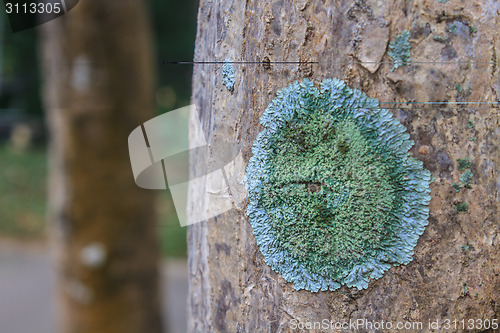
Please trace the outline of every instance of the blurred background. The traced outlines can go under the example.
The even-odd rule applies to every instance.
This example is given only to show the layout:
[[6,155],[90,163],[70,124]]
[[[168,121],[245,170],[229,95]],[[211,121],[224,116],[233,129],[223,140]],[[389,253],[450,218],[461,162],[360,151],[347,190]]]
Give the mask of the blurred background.
[[[2,2],[0,17],[0,333],[56,332],[56,325],[54,303],[55,275],[48,245],[47,192],[48,159],[47,155],[49,135],[43,105],[41,70],[39,55],[39,26],[13,34]],[[147,0],[153,34],[156,66],[155,113],[160,114],[190,104],[192,66],[183,65],[162,65],[159,61],[172,61],[191,60],[193,56],[198,1]],[[185,332],[185,307],[187,291],[186,240],[186,229],[179,226],[169,191],[160,191],[156,203],[158,218],[157,232],[161,240],[163,289],[164,319],[167,332]]]

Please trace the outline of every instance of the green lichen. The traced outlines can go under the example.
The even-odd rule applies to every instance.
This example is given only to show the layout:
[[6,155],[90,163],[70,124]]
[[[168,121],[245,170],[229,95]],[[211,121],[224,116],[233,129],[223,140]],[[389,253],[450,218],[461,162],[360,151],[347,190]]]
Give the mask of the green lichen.
[[445,41],[443,37],[438,35],[435,35],[433,38],[434,40],[441,43],[445,43]]
[[396,37],[395,41],[389,42],[389,48],[391,49],[388,53],[389,56],[394,59],[394,65],[391,71],[393,71],[399,67],[409,65],[411,60],[410,55],[410,46],[409,39],[411,35],[410,32],[405,30],[400,35]]
[[472,33],[476,33],[477,31],[477,27],[475,26],[473,26],[469,28],[469,31]]
[[441,3],[445,3],[449,0],[438,0],[440,4]]
[[450,24],[448,28],[449,33],[454,33],[456,31],[457,25],[455,24]]
[[455,206],[455,211],[459,213],[462,212],[466,212],[468,209],[468,204],[464,202],[463,203],[459,203],[456,205]]
[[224,62],[222,68],[222,78],[224,86],[230,91],[233,91],[235,82],[235,70],[233,65],[231,59],[227,58]]
[[456,192],[458,193],[463,186],[461,184],[453,182],[451,185],[455,191]]
[[464,170],[470,167],[470,162],[469,158],[465,158],[463,159],[459,159],[457,160],[458,164],[458,170]]
[[467,127],[470,129],[475,128],[475,124],[471,121],[469,120],[467,124]]
[[431,173],[423,169],[422,162],[409,157],[409,149],[413,144],[404,126],[387,111],[378,107],[378,101],[367,97],[359,91],[348,87],[338,79],[325,79],[318,90],[311,81],[295,82],[280,91],[262,115],[261,120],[264,129],[258,136],[252,148],[253,155],[247,167],[247,185],[249,200],[247,211],[257,242],[267,264],[290,282],[294,282],[294,288],[313,291],[334,290],[343,285],[365,289],[370,278],[377,279],[393,265],[407,264],[412,260],[413,250],[427,223]]
[[463,89],[461,85],[460,84],[456,84],[455,87],[456,91],[460,93],[464,90]]
[[466,188],[470,188],[471,187],[470,183],[473,176],[473,174],[470,169],[468,169],[461,175],[460,180],[464,185]]

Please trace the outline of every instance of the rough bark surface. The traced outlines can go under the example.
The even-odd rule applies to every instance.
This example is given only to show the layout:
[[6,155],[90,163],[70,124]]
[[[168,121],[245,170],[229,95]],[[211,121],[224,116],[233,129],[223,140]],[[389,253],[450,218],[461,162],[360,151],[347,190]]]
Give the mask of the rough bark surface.
[[50,194],[50,221],[54,223],[52,238],[57,258],[58,290],[62,319],[61,331],[69,333],[83,332],[114,333],[161,332],[159,304],[158,271],[159,252],[157,244],[153,193],[136,187],[131,173],[127,144],[128,135],[137,126],[153,116],[153,85],[151,41],[143,2],[135,0],[109,1],[89,0],[82,1],[66,15],[42,26],[42,48],[45,79],[45,97],[52,139],[51,145]]
[[[499,109],[481,105],[451,106],[448,102],[480,101],[493,102],[500,99],[498,57],[500,50],[500,2],[491,0],[441,2],[437,0],[355,1],[293,1],[275,0],[226,1],[202,0],[200,4],[195,60],[271,61],[318,61],[318,64],[236,64],[236,81],[233,92],[223,86],[220,66],[202,65],[195,67],[193,82],[193,101],[199,109],[211,156],[221,156],[217,142],[228,142],[242,150],[246,164],[251,156],[251,145],[260,131],[259,117],[278,90],[306,77],[317,83],[325,78],[336,77],[380,101],[401,102],[441,102],[443,104],[391,109],[404,125],[415,142],[410,154],[421,160],[436,180],[432,183],[429,225],[415,248],[414,260],[407,266],[393,267],[379,280],[371,281],[367,290],[358,291],[344,287],[334,292],[297,291],[266,265],[256,243],[244,207],[237,207],[208,221],[191,226],[188,234],[190,275],[189,322],[190,332],[290,332],[293,319],[302,322],[328,320],[339,322],[360,319],[374,321],[423,322],[423,331],[430,332],[427,321],[500,318],[500,259],[498,207],[500,198]],[[393,70],[387,52],[389,43],[405,30],[410,32],[412,65]],[[215,193],[200,187],[190,189],[189,215],[194,216],[207,208],[204,202]],[[457,192],[450,186],[461,177],[457,159],[470,158],[472,174],[471,188]],[[192,169],[205,168],[211,161],[192,156]],[[454,208],[461,202],[468,202],[468,212],[458,213]]]

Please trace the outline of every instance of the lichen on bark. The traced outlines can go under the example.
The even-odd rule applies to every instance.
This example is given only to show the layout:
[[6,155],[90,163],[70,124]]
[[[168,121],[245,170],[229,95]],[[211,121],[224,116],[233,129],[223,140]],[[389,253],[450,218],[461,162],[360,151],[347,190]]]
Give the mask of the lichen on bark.
[[405,30],[401,34],[397,36],[395,40],[389,43],[390,50],[388,53],[389,56],[394,59],[394,65],[391,71],[393,71],[401,66],[405,66],[409,65],[411,60],[410,51],[411,47],[409,41],[410,36],[411,36],[410,32]]
[[294,283],[294,288],[313,291],[338,289],[342,285],[363,289],[368,287],[369,278],[378,279],[393,265],[407,264],[412,260],[413,250],[427,223],[430,194],[430,172],[423,169],[421,162],[409,157],[408,151],[413,144],[404,126],[387,111],[378,107],[378,101],[370,98],[358,90],[347,87],[344,82],[336,79],[324,79],[319,91],[310,80],[295,82],[279,92],[260,119],[264,129],[258,136],[252,149],[253,155],[247,167],[247,186],[250,201],[247,211],[258,244],[267,264],[290,282]]
[[234,67],[230,58],[226,58],[224,62],[222,68],[222,78],[223,84],[229,91],[233,91],[235,82],[235,71]]

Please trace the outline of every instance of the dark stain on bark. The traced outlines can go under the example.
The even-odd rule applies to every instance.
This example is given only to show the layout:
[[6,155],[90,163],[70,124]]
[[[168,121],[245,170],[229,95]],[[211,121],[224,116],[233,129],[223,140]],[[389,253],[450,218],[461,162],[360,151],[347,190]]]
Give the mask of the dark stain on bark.
[[444,151],[441,151],[437,153],[437,160],[440,170],[440,177],[444,178],[451,179],[451,173],[453,170],[453,164],[449,157],[448,156]]
[[305,59],[301,57],[299,67],[298,69],[301,74],[305,77],[312,77],[314,73],[313,68],[313,64],[310,59],[306,58]]
[[271,23],[271,29],[275,34],[276,36],[280,36],[281,34],[281,23],[279,19],[275,18],[274,18]]
[[398,114],[397,116],[400,121],[408,128],[408,131],[410,131],[409,126],[415,117],[415,112],[411,110],[401,109],[398,110]]
[[268,318],[270,322],[270,332],[278,332],[279,324],[279,319],[274,312],[271,312]]
[[228,256],[229,256],[231,252],[231,248],[225,243],[215,243],[215,247],[218,254],[222,251]]
[[421,145],[432,145],[432,139],[436,132],[434,127],[431,123],[430,125],[423,127],[419,127],[415,130],[417,131],[418,143]]
[[262,61],[262,65],[265,70],[270,70],[271,68],[271,61],[269,57],[265,56]]
[[416,39],[416,38],[420,38],[424,39],[425,38],[432,33],[432,31],[429,23],[427,23],[424,25],[417,24],[412,30],[412,37]]
[[441,56],[448,60],[449,60],[453,59],[457,57],[457,53],[453,46],[449,44],[447,44],[442,50],[441,52]]
[[303,45],[306,46],[308,42],[312,40],[314,36],[314,32],[315,30],[314,26],[308,26],[306,29],[306,31]]
[[432,148],[430,148],[428,153],[422,154],[418,149],[418,147],[427,146],[432,147],[432,139],[436,133],[435,127],[431,124],[424,126],[416,127],[414,131],[413,130],[414,139],[417,145],[412,147],[411,151],[414,155],[419,157],[417,158],[422,161],[425,169],[426,167],[433,175],[438,168],[438,163],[436,154]]
[[217,14],[217,38],[222,39],[224,39],[226,30],[225,27],[224,21],[221,16],[221,14],[219,11]]
[[236,298],[234,292],[234,290],[230,281],[224,279],[221,283],[220,289],[220,293],[218,297],[216,302],[217,306],[217,310],[215,316],[215,326],[219,332],[227,332],[226,320],[226,316],[227,312],[235,302]]

